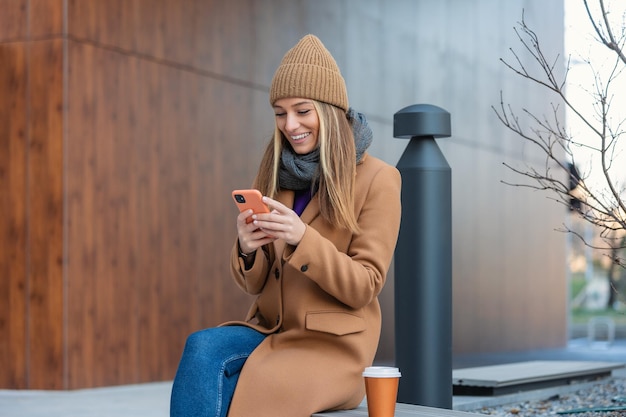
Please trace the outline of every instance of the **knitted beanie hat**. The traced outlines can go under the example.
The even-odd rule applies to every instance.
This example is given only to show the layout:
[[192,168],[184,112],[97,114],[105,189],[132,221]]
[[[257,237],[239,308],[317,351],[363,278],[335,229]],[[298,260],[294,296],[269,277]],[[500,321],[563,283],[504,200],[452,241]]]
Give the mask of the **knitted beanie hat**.
[[274,75],[270,90],[270,104],[274,105],[278,99],[290,97],[299,97],[312,99],[333,105],[347,111],[349,107],[345,82],[333,57],[317,37],[309,34],[304,37],[292,48],[285,54]]

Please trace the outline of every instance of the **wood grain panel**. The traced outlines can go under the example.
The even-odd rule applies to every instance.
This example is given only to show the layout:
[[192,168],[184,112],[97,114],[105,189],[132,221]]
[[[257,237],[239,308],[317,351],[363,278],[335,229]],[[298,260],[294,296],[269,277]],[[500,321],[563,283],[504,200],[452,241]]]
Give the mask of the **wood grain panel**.
[[0,41],[11,40],[17,40],[24,41],[29,37],[42,37],[54,35],[60,35],[63,31],[63,6],[64,0],[0,0]]
[[[67,251],[68,255],[67,274],[69,278],[66,291],[67,313],[68,387],[85,387],[94,385],[94,360],[96,345],[101,342],[95,340],[96,314],[96,261],[98,256],[94,221],[96,184],[94,179],[96,160],[94,140],[95,112],[97,106],[92,67],[94,67],[93,48],[81,48],[69,41],[68,78],[68,113],[67,117],[68,135],[66,146],[67,206]],[[89,184],[89,186],[79,186],[75,184]]]
[[63,34],[63,26],[64,10],[63,5],[65,0],[29,0],[29,12],[30,16],[29,20],[30,36],[33,38],[47,37]]
[[244,316],[250,300],[231,283],[228,268],[228,254],[235,237],[234,225],[236,212],[229,193],[237,185],[251,183],[254,169],[246,168],[244,178],[237,177],[242,165],[227,163],[234,154],[244,167],[247,158],[257,158],[256,154],[246,155],[250,131],[238,118],[223,118],[228,109],[237,108],[238,117],[249,118],[250,106],[245,89],[235,87],[195,74],[122,53],[70,41],[67,187],[68,197],[68,266],[69,350],[70,387],[106,385],[173,378],[186,336],[193,331]]
[[[104,49],[77,41],[70,42],[68,138],[69,286],[69,350],[70,388],[173,378],[186,336],[193,331],[244,316],[251,300],[235,287],[229,276],[227,257],[235,236],[234,224],[236,213],[230,197],[230,190],[251,183],[266,136],[256,145],[250,145],[251,128],[240,121],[254,117],[248,90],[194,71],[124,51]],[[107,26],[107,15],[83,3],[72,3],[72,15],[84,14],[83,22],[91,22],[95,28]],[[166,23],[182,31],[185,24],[167,10],[169,5],[154,2],[144,13],[162,17],[147,19],[152,22],[171,17]],[[110,2],[111,9],[124,16],[137,5]],[[194,43],[206,39],[195,37],[177,44],[177,50],[189,52]],[[215,44],[214,52],[227,51],[227,46]],[[118,23],[123,34],[126,16]],[[117,371],[111,371],[110,363],[116,364]],[[229,162],[237,154],[237,164]],[[142,37],[153,32],[143,30]],[[261,100],[267,106],[265,94]]]
[[[133,243],[137,227],[131,219],[132,201],[132,182],[133,158],[132,137],[123,124],[123,117],[127,108],[124,104],[126,95],[132,92],[125,84],[125,72],[121,70],[120,64],[124,58],[114,54],[97,54],[91,67],[94,71],[94,87],[96,102],[94,130],[92,134],[95,156],[94,187],[94,211],[90,220],[94,222],[96,240],[95,299],[95,364],[96,385],[108,385],[132,380],[135,361],[136,323],[133,311],[136,307],[134,286],[143,278],[137,275],[132,259],[137,248]],[[114,364],[114,370],[107,370],[104,364]]]
[[[257,69],[252,60],[259,48],[268,48],[268,45],[257,45],[255,36],[254,1],[250,0],[223,1],[187,0],[174,2],[146,0],[113,0],[98,2],[87,2],[80,0],[68,0],[69,32],[72,36],[91,42],[123,49],[127,51],[211,72],[244,82],[252,81]],[[264,72],[261,80],[268,82]],[[279,48],[278,54],[282,55],[283,50]],[[224,39],[230,39],[225,44]]]
[[28,0],[0,0],[0,41],[13,40],[22,39],[26,37],[27,31],[27,26]]
[[26,262],[27,258],[26,241],[26,151],[26,93],[27,89],[26,76],[26,57],[25,44],[0,44],[0,108],[4,110],[0,112],[0,214],[0,282],[0,370],[0,387],[26,388],[27,384],[26,365]]
[[29,118],[28,165],[28,215],[29,219],[28,240],[30,249],[29,264],[29,313],[28,317],[29,357],[29,387],[40,389],[64,389],[63,376],[63,222],[63,42],[59,40],[33,42],[30,46],[28,101],[30,105]]

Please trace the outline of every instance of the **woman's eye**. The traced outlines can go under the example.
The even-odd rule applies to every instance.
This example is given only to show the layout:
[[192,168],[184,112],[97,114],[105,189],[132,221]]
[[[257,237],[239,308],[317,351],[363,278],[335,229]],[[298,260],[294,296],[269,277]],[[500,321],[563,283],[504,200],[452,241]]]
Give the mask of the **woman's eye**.
[[304,115],[310,112],[310,110],[306,109],[308,110],[302,110],[298,111],[298,114]]
[[277,117],[281,117],[285,115],[287,113],[275,113],[276,118]]

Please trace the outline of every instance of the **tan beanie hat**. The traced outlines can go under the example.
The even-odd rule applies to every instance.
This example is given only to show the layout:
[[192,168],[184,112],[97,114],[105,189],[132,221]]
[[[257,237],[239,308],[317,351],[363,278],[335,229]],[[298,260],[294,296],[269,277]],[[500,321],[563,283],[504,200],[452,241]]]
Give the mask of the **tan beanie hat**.
[[279,98],[298,97],[307,98],[327,103],[340,108],[347,112],[349,108],[346,85],[334,58],[317,37],[309,34],[304,37],[292,48],[285,54],[274,75],[270,90],[270,104],[274,104]]

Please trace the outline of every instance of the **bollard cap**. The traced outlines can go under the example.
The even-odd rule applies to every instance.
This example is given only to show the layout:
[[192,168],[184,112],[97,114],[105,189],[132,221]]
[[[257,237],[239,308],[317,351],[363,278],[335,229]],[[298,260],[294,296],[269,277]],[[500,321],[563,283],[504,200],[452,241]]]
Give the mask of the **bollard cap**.
[[403,108],[394,114],[394,131],[393,136],[397,138],[408,138],[424,136],[439,138],[447,137],[451,136],[451,122],[450,113],[439,107],[427,104],[416,104]]

